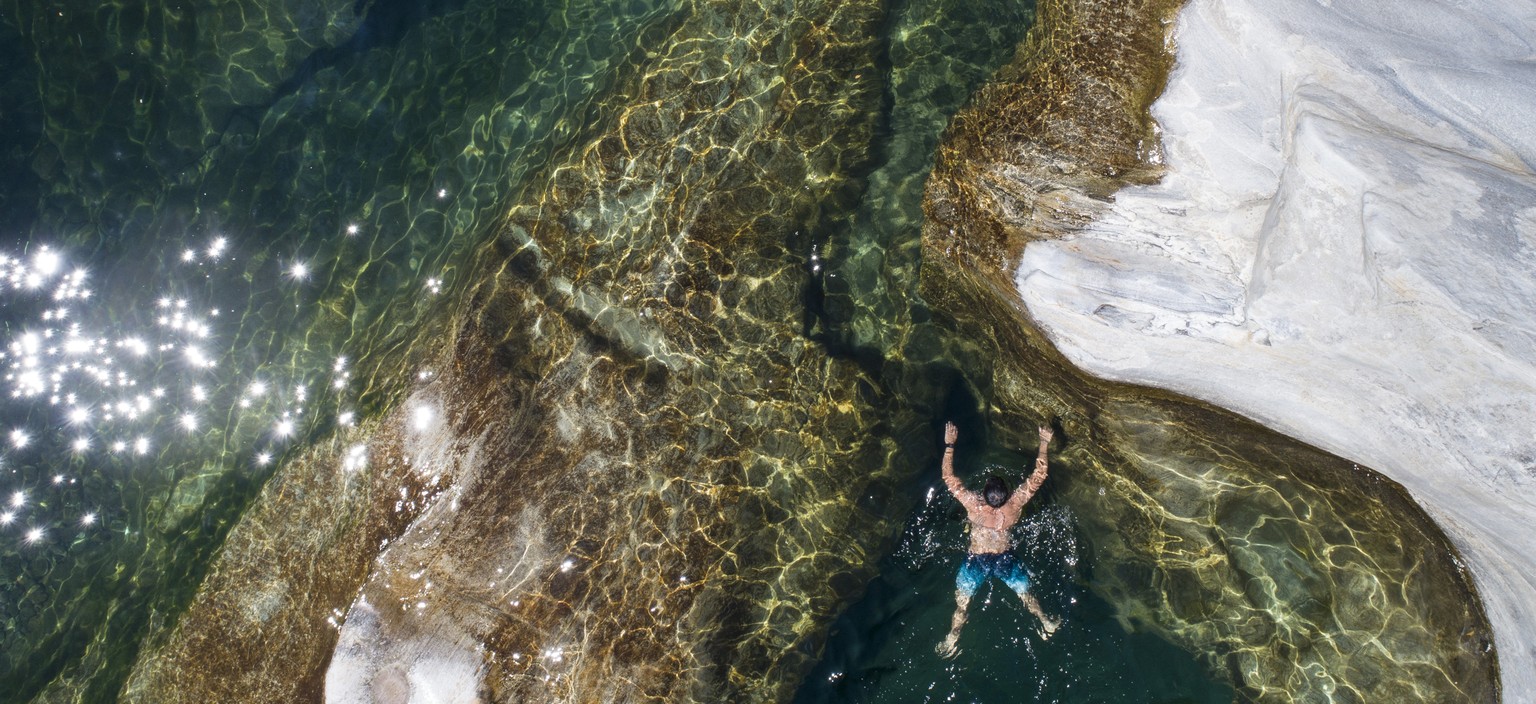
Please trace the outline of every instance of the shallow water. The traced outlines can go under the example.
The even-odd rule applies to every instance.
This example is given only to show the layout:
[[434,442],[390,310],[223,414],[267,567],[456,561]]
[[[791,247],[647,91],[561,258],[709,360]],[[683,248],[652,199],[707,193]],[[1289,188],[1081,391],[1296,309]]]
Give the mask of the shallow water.
[[[1144,450],[1135,402],[1114,409],[1066,375],[1034,374],[1043,395],[1027,414],[1058,413],[1090,435],[1067,446],[1057,477],[1021,531],[1046,607],[1067,617],[1066,631],[1044,644],[1010,595],[984,587],[957,661],[935,660],[963,535],[951,501],[926,495],[934,480],[932,432],[941,416],[966,415],[968,462],[1023,466],[1007,449],[1025,423],[968,395],[994,383],[964,310],[940,322],[917,296],[924,184],[947,120],[1012,53],[1030,23],[1030,6],[1006,1],[815,4],[556,2],[518,5],[463,2],[267,5],[266,15],[239,15],[236,3],[206,2],[195,11],[110,5],[89,16],[10,3],[0,21],[7,104],[0,225],[11,238],[4,302],[9,439],[0,494],[14,501],[0,535],[0,619],[7,623],[0,687],[18,700],[101,701],[114,698],[205,700],[254,676],[314,697],[354,674],[377,687],[400,687],[398,651],[447,657],[446,679],[482,678],[500,699],[595,697],[624,680],[660,697],[787,699],[809,669],[803,701],[894,700],[920,690],[966,700],[1230,699],[1230,680],[1270,667],[1269,652],[1241,660],[1253,639],[1215,629],[1225,660],[1204,657],[1201,615],[1244,613],[1242,603],[1211,598],[1228,576],[1185,583],[1153,517],[1183,500],[1137,473],[1180,453]],[[1272,506],[1233,502],[1227,519],[1262,526]],[[1270,551],[1255,550],[1243,570],[1267,580]],[[1189,623],[1167,623],[1163,595]],[[1257,610],[1285,611],[1288,592]]]

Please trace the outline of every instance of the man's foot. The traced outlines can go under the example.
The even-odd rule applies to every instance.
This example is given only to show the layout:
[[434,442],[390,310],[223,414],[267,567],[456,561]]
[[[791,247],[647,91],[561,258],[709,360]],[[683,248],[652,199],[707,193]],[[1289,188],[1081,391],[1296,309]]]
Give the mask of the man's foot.
[[1062,623],[1059,619],[1042,618],[1041,623],[1042,627],[1041,634],[1043,640],[1049,640],[1054,633],[1058,630]]
[[959,652],[958,645],[958,634],[950,633],[936,648],[936,652],[942,657],[948,659],[953,659]]

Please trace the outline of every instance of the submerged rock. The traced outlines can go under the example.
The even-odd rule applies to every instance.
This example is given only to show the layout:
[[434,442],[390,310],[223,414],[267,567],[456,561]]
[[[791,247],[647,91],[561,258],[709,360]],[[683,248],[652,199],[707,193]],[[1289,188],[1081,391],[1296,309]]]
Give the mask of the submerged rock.
[[[863,582],[869,562],[901,516],[890,491],[909,466],[915,417],[854,362],[834,358],[800,333],[801,260],[791,252],[796,230],[848,187],[873,128],[878,82],[861,70],[871,62],[879,8],[866,2],[818,8],[801,17],[741,2],[698,5],[653,58],[598,108],[606,122],[563,152],[540,185],[512,207],[478,260],[482,268],[425,385],[384,420],[286,466],[235,530],[195,603],[163,646],[141,661],[127,698],[145,701],[265,700],[408,701],[452,692],[455,700],[536,701],[637,700],[781,700],[793,691],[833,613]],[[276,581],[288,584],[289,598],[276,603],[263,597]],[[345,469],[355,441],[367,467]],[[236,604],[265,603],[262,620]],[[315,527],[304,516],[333,516]]]

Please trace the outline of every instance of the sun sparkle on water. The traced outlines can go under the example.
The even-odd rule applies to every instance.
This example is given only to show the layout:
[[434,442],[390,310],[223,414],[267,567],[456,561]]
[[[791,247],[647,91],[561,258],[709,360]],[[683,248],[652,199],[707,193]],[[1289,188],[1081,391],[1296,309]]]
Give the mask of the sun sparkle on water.
[[[86,471],[99,470],[105,460],[141,467],[173,449],[216,457],[247,452],[255,466],[272,465],[281,447],[324,420],[311,411],[314,404],[350,405],[345,397],[352,377],[351,361],[347,355],[333,355],[328,382],[316,393],[302,370],[282,371],[277,378],[237,368],[222,351],[218,310],[183,292],[241,275],[223,268],[241,254],[226,236],[216,236],[202,243],[177,246],[181,265],[143,305],[114,300],[115,311],[84,303],[92,297],[89,269],[72,265],[64,251],[48,246],[31,246],[22,254],[0,253],[0,307],[5,308],[11,333],[0,342],[0,382],[9,388],[11,429],[0,431],[12,467],[28,463],[85,462]],[[103,526],[107,517],[101,509],[75,509],[71,517],[36,514],[25,490],[10,493],[10,510],[0,516],[0,526],[12,526],[26,510],[34,526],[13,538],[29,545],[43,540],[51,526]],[[281,272],[282,278],[303,282],[314,276],[313,262],[294,258]],[[347,409],[333,418],[338,426],[354,425],[356,414]],[[147,312],[147,327],[130,324],[135,308]],[[249,416],[268,433],[240,431]],[[425,283],[431,293],[441,292],[444,280],[434,276]],[[38,504],[57,513],[65,500]],[[346,235],[358,235],[361,226],[349,224]],[[27,481],[12,468],[15,481]],[[75,485],[74,478],[53,486]],[[177,280],[190,273],[191,281]]]

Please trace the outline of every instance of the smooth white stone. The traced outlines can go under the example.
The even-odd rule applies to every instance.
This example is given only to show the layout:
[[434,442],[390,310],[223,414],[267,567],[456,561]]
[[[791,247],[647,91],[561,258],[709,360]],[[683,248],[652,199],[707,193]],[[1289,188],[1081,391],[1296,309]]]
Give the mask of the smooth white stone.
[[1536,500],[1536,116],[1536,4],[1521,0],[1463,3],[1422,0],[1191,0],[1176,25],[1178,66],[1153,111],[1164,131],[1168,174],[1160,184],[1121,191],[1111,212],[1081,233],[1027,246],[1018,273],[1019,293],[1049,336],[1077,365],[1104,377],[1172,389],[1248,415],[1276,429],[1376,469],[1405,485],[1463,550],[1495,628],[1506,702],[1536,702]]
[[325,700],[328,704],[475,704],[480,701],[478,696],[482,658],[476,647],[456,644],[453,639],[430,633],[402,640],[390,639],[385,632],[397,634],[400,628],[382,627],[383,617],[365,601],[353,605],[340,633],[326,677]]

